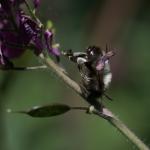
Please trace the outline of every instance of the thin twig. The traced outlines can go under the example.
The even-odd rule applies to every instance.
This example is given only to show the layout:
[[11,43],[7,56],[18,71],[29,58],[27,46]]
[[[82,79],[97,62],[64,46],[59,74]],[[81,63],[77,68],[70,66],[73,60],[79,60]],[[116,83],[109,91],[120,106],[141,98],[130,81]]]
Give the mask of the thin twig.
[[33,12],[32,13],[32,9],[28,3],[27,0],[24,0],[24,2],[29,12],[33,19],[37,20],[37,18]]
[[76,110],[81,110],[88,111],[90,109],[87,107],[70,107],[71,109]]
[[24,0],[24,2],[30,14],[34,20],[38,22],[39,27],[42,27],[43,25],[39,19],[38,20],[38,16],[37,18],[36,16],[32,9],[28,3],[27,0]]
[[1,70],[8,71],[8,70],[15,71],[27,71],[34,70],[45,69],[48,67],[45,65],[41,65],[43,66],[39,66],[25,67],[16,67],[4,68]]
[[[108,109],[104,107],[103,108],[102,112],[99,111],[93,108],[92,112],[96,115],[103,118],[113,125],[116,128],[127,138],[140,150],[150,150],[148,146],[143,143],[129,128],[121,121]],[[47,65],[47,67],[51,68],[56,74],[58,76],[70,87],[77,93],[84,98],[82,95],[82,92],[79,85],[69,77],[63,72],[60,66],[59,66],[49,58],[43,56],[45,55],[41,54],[39,56],[43,63]],[[84,110],[87,108],[83,108]],[[77,109],[79,109],[78,107]]]

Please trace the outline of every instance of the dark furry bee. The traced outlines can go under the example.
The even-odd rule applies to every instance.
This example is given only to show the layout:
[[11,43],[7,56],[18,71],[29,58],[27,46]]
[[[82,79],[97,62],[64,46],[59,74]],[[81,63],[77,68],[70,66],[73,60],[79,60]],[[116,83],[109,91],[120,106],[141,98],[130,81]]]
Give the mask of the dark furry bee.
[[109,58],[113,56],[115,54],[111,51],[107,51],[109,50],[104,51],[102,50],[98,47],[94,46],[91,46],[87,48],[85,52],[72,52],[72,50],[69,50],[63,53],[66,56],[72,61],[76,63],[77,63],[80,74],[82,79],[81,82],[80,86],[82,91],[83,97],[85,97],[88,102],[95,107],[95,108],[100,110],[102,106],[102,104],[99,100],[98,102],[98,98],[102,98],[103,95],[107,97],[108,99],[112,99],[106,95],[105,92],[109,85],[111,81],[112,76],[109,65]]

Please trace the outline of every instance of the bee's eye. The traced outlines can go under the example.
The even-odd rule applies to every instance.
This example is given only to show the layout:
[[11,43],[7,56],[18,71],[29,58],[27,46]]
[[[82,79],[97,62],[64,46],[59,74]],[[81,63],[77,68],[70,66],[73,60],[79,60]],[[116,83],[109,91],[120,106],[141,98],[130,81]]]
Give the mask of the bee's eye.
[[92,55],[94,55],[94,52],[92,51],[89,53]]

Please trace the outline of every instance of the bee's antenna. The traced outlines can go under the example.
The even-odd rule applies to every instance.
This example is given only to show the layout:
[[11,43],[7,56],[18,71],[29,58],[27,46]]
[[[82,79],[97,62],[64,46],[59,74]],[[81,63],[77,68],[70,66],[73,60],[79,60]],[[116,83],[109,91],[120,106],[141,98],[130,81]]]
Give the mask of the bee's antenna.
[[106,44],[106,53],[109,51],[108,44]]

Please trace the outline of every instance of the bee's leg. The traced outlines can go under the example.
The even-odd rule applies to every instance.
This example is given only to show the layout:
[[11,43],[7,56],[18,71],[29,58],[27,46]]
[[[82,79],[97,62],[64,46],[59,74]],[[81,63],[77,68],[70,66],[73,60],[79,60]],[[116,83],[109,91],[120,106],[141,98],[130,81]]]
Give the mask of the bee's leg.
[[83,86],[81,82],[80,81],[80,85],[79,83],[81,89],[82,95],[85,99],[87,99],[89,95],[89,93],[87,89]]
[[101,101],[98,101],[98,98],[95,98],[92,92],[91,94],[86,88],[87,87],[84,87],[81,83],[80,86],[82,93],[83,96],[87,101],[90,105],[94,106],[94,108],[100,111],[101,112],[102,112],[103,106]]
[[64,51],[63,50],[62,55],[63,55],[67,57],[68,59],[72,61],[74,56],[73,57],[73,53],[71,49],[68,50]]
[[[89,105],[89,107],[87,111],[87,113],[92,114],[95,108],[95,106],[93,105]],[[100,109],[97,109],[102,116],[104,116],[103,111],[104,106],[102,104]]]
[[105,93],[102,94],[109,100],[112,101],[113,100],[110,96]]
[[68,50],[61,53],[63,54],[63,55],[69,58],[69,60],[70,60],[76,63],[80,64],[86,55],[86,53],[82,52],[73,52],[72,50]]
[[90,104],[94,106],[95,108],[96,109],[101,112],[103,108],[103,106],[102,101],[99,101],[98,98],[93,98],[93,94],[92,94],[88,96],[87,100]]
[[78,57],[77,59],[78,69],[81,75],[82,73],[83,75],[82,69],[83,65],[88,61],[86,59],[82,57]]
[[78,65],[82,65],[87,62],[87,59],[83,57],[79,56],[76,58],[76,60]]

